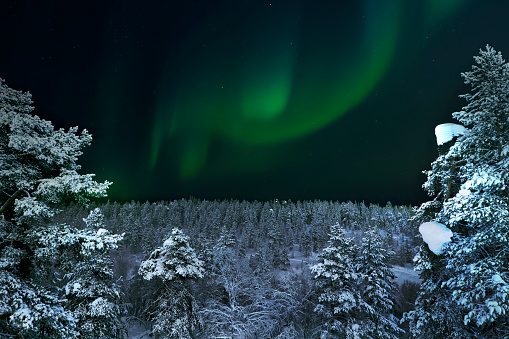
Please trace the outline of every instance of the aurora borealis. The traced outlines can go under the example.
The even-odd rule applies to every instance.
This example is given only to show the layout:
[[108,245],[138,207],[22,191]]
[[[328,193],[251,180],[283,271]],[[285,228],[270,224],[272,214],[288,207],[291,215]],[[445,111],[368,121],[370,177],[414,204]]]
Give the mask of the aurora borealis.
[[11,87],[30,91],[34,96],[36,114],[53,121],[56,127],[78,126],[90,130],[94,136],[93,144],[82,159],[83,169],[115,183],[109,193],[112,200],[167,200],[192,196],[207,199],[230,199],[354,200],[379,203],[417,204],[424,200],[422,171],[428,169],[436,154],[433,131],[436,124],[452,121],[451,113],[465,104],[456,96],[469,90],[463,83],[459,73],[469,69],[474,56],[487,42],[507,56],[509,52],[505,36],[508,29],[503,13],[509,6],[490,1],[482,3],[471,0],[420,0],[302,1],[172,1],[155,6],[142,1],[93,1],[83,4],[54,1],[37,4],[27,1],[9,1],[2,5],[0,26],[8,37],[0,57],[0,75]]
[[[366,96],[386,72],[395,49],[395,36],[397,32],[397,18],[393,14],[398,10],[395,5],[389,10],[367,8],[360,38],[362,46],[350,54],[342,50],[340,41],[335,41],[327,48],[321,48],[315,39],[299,39],[299,11],[282,8],[265,16],[263,21],[249,19],[245,22],[237,23],[240,27],[228,27],[242,31],[242,36],[226,36],[202,38],[200,34],[190,37],[191,42],[206,41],[196,52],[190,46],[183,50],[194,52],[186,56],[178,75],[163,82],[176,83],[177,88],[172,99],[166,98],[168,85],[162,85],[152,137],[151,166],[156,168],[164,138],[181,133],[180,143],[179,176],[183,179],[190,179],[198,175],[207,163],[208,146],[216,137],[234,145],[268,147],[296,139],[317,131],[340,117]],[[253,17],[258,18],[263,16],[255,7]],[[243,11],[241,7],[231,11],[232,16]],[[326,25],[334,27],[334,15]],[[206,26],[215,27],[215,20]],[[223,26],[212,29],[227,30]],[[372,25],[373,20],[380,24]]]

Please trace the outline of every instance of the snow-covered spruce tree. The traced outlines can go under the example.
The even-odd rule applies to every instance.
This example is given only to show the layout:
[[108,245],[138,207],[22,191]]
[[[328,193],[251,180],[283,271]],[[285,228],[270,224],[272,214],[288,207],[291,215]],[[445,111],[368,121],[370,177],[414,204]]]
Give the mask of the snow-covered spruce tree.
[[[11,89],[0,79],[0,334],[7,336],[14,335],[28,338],[32,336],[48,338],[71,338],[79,335],[77,320],[64,300],[60,298],[52,280],[48,278],[48,272],[60,271],[59,267],[47,267],[48,260],[40,261],[35,253],[52,252],[41,241],[39,232],[44,219],[56,214],[60,204],[72,201],[86,203],[92,198],[105,196],[109,183],[96,183],[92,174],[83,175],[77,174],[80,167],[76,162],[84,147],[90,144],[92,138],[85,129],[80,135],[77,128],[55,130],[51,123],[32,114],[33,108],[30,94]],[[59,242],[61,234],[54,234],[54,238],[48,242]]]
[[372,308],[362,300],[358,286],[360,278],[356,267],[355,257],[358,253],[358,249],[353,240],[345,236],[344,229],[337,224],[331,227],[329,244],[320,255],[321,262],[311,267],[312,272],[318,295],[318,303],[314,310],[322,316],[321,326],[318,328],[322,338],[332,338],[336,337],[347,338],[356,338],[360,336],[362,329],[360,316]]
[[110,256],[111,251],[118,248],[118,242],[122,240],[123,235],[111,235],[104,227],[103,216],[99,208],[95,208],[84,221],[87,227],[80,229],[64,224],[40,228],[33,234],[34,238],[40,245],[33,255],[43,263],[45,259],[49,265],[56,260],[60,269],[66,273],[62,280],[64,284],[60,291],[66,301],[65,309],[72,312],[72,316],[76,319],[81,338],[93,339],[98,338],[124,338],[124,324],[119,320],[123,312],[118,302],[120,298],[120,285],[113,280],[113,263]]
[[398,320],[391,316],[391,311],[393,307],[395,299],[395,287],[392,282],[394,276],[387,262],[383,247],[383,240],[381,236],[374,227],[370,225],[365,232],[360,250],[360,255],[357,260],[358,270],[359,276],[361,280],[359,286],[362,300],[370,307],[365,308],[366,312],[362,316],[361,331],[363,334],[362,338],[397,338],[397,335],[403,332],[397,324]]
[[[429,172],[426,186],[437,195],[443,194],[443,200],[439,201],[434,219],[446,225],[454,232],[454,236],[445,253],[437,256],[422,246],[418,265],[424,269],[422,276],[424,281],[416,306],[416,310],[408,314],[412,331],[416,337],[422,337],[424,333],[437,333],[436,319],[441,318],[441,327],[451,332],[451,337],[500,338],[509,336],[509,283],[509,218],[508,214],[509,124],[509,67],[499,53],[488,45],[486,50],[481,50],[471,71],[462,74],[466,83],[472,85],[472,93],[461,96],[469,103],[459,112],[453,113],[453,117],[469,129],[447,152],[446,157],[456,160],[451,164],[460,164],[455,170],[460,185],[448,195],[444,194],[451,188],[447,185],[434,185]],[[449,310],[445,309],[449,301]]]
[[139,269],[139,273],[145,280],[160,279],[161,287],[157,294],[156,304],[153,310],[149,310],[153,323],[153,331],[157,337],[161,335],[165,338],[191,338],[193,332],[199,329],[201,325],[196,303],[188,284],[191,280],[202,278],[204,273],[203,262],[197,258],[195,253],[189,244],[189,239],[179,228],[174,228],[168,238],[164,241],[163,245],[152,252],[147,260],[143,261]]
[[453,299],[460,305],[464,306],[468,312],[463,321],[478,336],[498,338],[509,336],[509,195],[509,66],[493,48],[487,46],[486,51],[481,51],[481,55],[475,58],[478,65],[473,67],[472,71],[462,74],[466,83],[472,85],[472,93],[461,96],[467,100],[468,104],[462,111],[454,113],[453,117],[470,129],[470,134],[460,139],[455,150],[467,163],[460,170],[462,181],[461,191],[444,204],[440,216],[458,236],[449,248],[448,268],[453,272],[446,285],[453,291]]
[[[415,260],[415,269],[421,271],[420,276],[422,282],[419,293],[415,302],[415,309],[405,314],[403,318],[408,322],[410,331],[415,338],[469,338],[470,334],[465,330],[462,318],[464,311],[462,307],[452,302],[450,290],[442,286],[449,278],[451,273],[447,268],[447,259],[442,255],[435,255],[426,244],[422,244]],[[425,171],[428,177],[427,181],[423,186],[433,200],[423,203],[417,210],[413,220],[421,223],[433,220],[440,221],[438,214],[443,207],[443,203],[457,190],[459,178],[458,169],[464,162],[455,154],[447,151],[435,160],[430,171]]]

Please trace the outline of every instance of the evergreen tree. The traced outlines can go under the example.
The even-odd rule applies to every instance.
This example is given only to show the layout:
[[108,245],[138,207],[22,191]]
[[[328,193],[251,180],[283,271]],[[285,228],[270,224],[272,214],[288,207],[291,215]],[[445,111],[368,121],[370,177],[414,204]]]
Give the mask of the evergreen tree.
[[371,307],[364,302],[358,289],[359,277],[356,267],[355,259],[358,249],[353,240],[345,237],[344,229],[337,224],[331,227],[329,244],[320,255],[321,262],[311,267],[318,295],[318,303],[314,310],[322,316],[320,331],[323,338],[334,337],[357,338],[361,329],[359,316],[368,311]]
[[223,226],[220,231],[219,237],[215,246],[213,246],[217,249],[235,248],[236,246],[237,241],[234,232],[226,226]]
[[477,65],[470,71],[462,74],[466,83],[472,86],[472,94],[462,95],[469,103],[462,111],[452,114],[458,121],[470,128],[470,133],[458,141],[454,151],[467,162],[460,170],[462,181],[461,191],[445,203],[440,215],[443,220],[448,220],[449,226],[458,236],[450,247],[448,267],[453,273],[446,285],[453,290],[453,299],[468,310],[463,322],[477,335],[497,338],[509,336],[509,300],[507,296],[509,289],[509,258],[508,254],[509,242],[509,201],[508,196],[509,174],[509,100],[509,66],[493,48],[487,46],[486,51],[481,51],[481,55],[475,58]]
[[118,248],[118,242],[122,240],[122,235],[111,235],[104,227],[103,216],[97,207],[84,221],[87,227],[81,229],[63,224],[55,226],[42,227],[32,234],[41,245],[34,254],[42,263],[46,258],[48,265],[57,258],[61,270],[66,273],[62,280],[64,284],[61,289],[62,297],[66,300],[65,309],[70,311],[76,320],[80,333],[80,338],[123,338],[125,333],[123,324],[120,320],[122,309],[119,305],[120,293],[120,285],[113,280],[113,263],[110,256],[111,251]]
[[32,114],[33,108],[30,94],[10,89],[0,78],[0,295],[0,334],[10,336],[56,338],[71,338],[79,335],[79,330],[76,326],[77,320],[69,309],[67,303],[59,297],[57,286],[47,274],[56,271],[66,274],[57,267],[49,267],[47,259],[42,260],[41,253],[47,254],[51,253],[51,243],[61,242],[63,234],[56,233],[46,242],[41,240],[44,219],[56,214],[60,205],[73,201],[86,204],[90,198],[105,196],[110,183],[106,182],[102,184],[95,182],[92,174],[84,175],[77,174],[80,167],[76,162],[84,147],[90,144],[92,137],[85,129],[80,135],[77,128],[55,130],[51,123]]
[[428,174],[428,181],[424,186],[437,196],[433,204],[421,206],[421,210],[432,210],[431,216],[437,221],[447,225],[455,234],[446,254],[438,256],[432,253],[423,246],[420,253],[419,266],[425,269],[421,277],[424,281],[416,305],[416,310],[407,314],[414,336],[422,337],[424,333],[436,333],[437,329],[444,329],[453,336],[464,338],[472,337],[500,338],[509,336],[509,300],[507,296],[509,289],[509,259],[507,252],[509,245],[508,185],[509,165],[508,153],[509,147],[509,67],[499,53],[489,46],[485,50],[481,50],[471,71],[462,74],[466,83],[472,85],[472,93],[461,96],[469,102],[462,111],[454,113],[453,117],[470,129],[467,134],[459,137]]
[[164,241],[163,246],[153,251],[147,260],[143,261],[139,269],[139,273],[145,280],[159,279],[161,283],[160,289],[157,293],[157,299],[155,308],[152,312],[152,318],[156,335],[162,335],[168,338],[190,338],[193,332],[199,329],[201,325],[197,310],[197,305],[188,285],[190,281],[203,277],[204,270],[202,261],[197,258],[195,252],[189,245],[189,239],[179,228],[174,228],[169,238]]
[[362,321],[361,331],[363,338],[397,338],[397,334],[401,333],[402,331],[391,317],[391,312],[394,305],[395,297],[395,286],[391,283],[394,276],[385,256],[385,251],[382,247],[382,238],[373,226],[369,226],[363,237],[360,255],[358,259],[358,272],[361,279],[360,288],[362,299],[367,305],[365,314],[361,317]]

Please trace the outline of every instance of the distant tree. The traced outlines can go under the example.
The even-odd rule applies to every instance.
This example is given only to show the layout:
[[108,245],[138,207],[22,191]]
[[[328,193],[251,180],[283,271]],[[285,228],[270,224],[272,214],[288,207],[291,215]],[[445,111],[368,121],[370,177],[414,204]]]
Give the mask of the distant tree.
[[311,225],[311,229],[313,233],[313,246],[317,249],[321,249],[325,247],[327,242],[329,238],[329,225],[331,225],[328,219],[327,214],[328,203],[323,201],[315,201],[313,211]]
[[154,324],[153,329],[157,336],[161,335],[165,338],[191,338],[193,332],[198,330],[201,326],[196,303],[188,285],[190,281],[204,277],[203,262],[197,258],[195,252],[189,245],[189,239],[179,228],[174,228],[170,236],[164,241],[163,245],[152,252],[147,260],[143,261],[139,269],[139,273],[145,280],[159,279],[161,283],[160,289],[157,293],[156,307],[149,311]]
[[282,233],[281,229],[283,225],[272,220],[268,225],[267,234],[268,239],[267,240],[268,250],[272,258],[272,265],[277,268],[283,268],[289,264],[288,253]]
[[134,251],[141,251],[141,234],[142,230],[140,226],[143,226],[137,222],[136,211],[138,205],[134,202],[130,202],[122,205],[120,209],[118,219],[121,224],[120,228],[126,231],[126,242],[132,247]]
[[274,269],[273,264],[274,262],[272,253],[273,252],[269,251],[267,244],[261,248],[256,252],[252,254],[249,258],[249,264],[253,271],[256,275],[261,276],[266,275]]
[[310,256],[313,250],[312,243],[312,237],[309,230],[305,230],[301,238],[302,239],[301,242],[300,249],[303,253],[305,257],[306,257]]
[[51,338],[72,338],[80,335],[80,330],[77,326],[78,321],[66,301],[59,297],[57,286],[50,275],[57,270],[61,275],[65,275],[55,258],[48,260],[45,256],[50,254],[54,243],[65,242],[66,233],[45,234],[45,220],[59,212],[59,207],[63,204],[71,202],[86,203],[92,198],[105,196],[110,182],[100,183],[94,182],[92,174],[82,175],[77,173],[80,167],[76,162],[84,147],[90,144],[92,137],[85,129],[79,135],[77,127],[67,130],[55,130],[51,123],[33,114],[31,94],[11,89],[0,79],[0,299],[0,332],[2,336],[38,337]]
[[235,248],[236,246],[237,241],[234,232],[226,226],[222,226],[220,232],[219,237],[215,246],[213,246],[217,249]]
[[398,265],[403,266],[406,264],[410,263],[410,265],[413,261],[414,254],[409,240],[406,237],[402,239],[402,243],[399,247],[396,256]]

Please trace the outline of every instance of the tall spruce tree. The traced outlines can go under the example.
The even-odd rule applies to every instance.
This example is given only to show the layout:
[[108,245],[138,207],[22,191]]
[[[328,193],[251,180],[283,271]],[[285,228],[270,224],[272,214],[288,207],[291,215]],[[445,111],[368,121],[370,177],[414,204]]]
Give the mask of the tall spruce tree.
[[52,248],[54,244],[61,243],[65,233],[49,232],[44,226],[48,218],[59,212],[58,207],[65,203],[72,201],[87,203],[90,198],[105,196],[109,183],[96,183],[91,174],[85,175],[78,174],[80,167],[77,162],[83,148],[91,143],[92,137],[85,129],[80,135],[77,128],[55,130],[51,123],[32,114],[33,108],[30,94],[10,89],[0,78],[0,336],[8,336],[55,338],[72,338],[80,335],[80,330],[77,326],[77,321],[68,303],[59,292],[59,283],[54,281],[50,274],[57,272],[63,277],[67,273]]
[[123,338],[125,333],[125,327],[121,321],[123,310],[119,304],[120,296],[120,285],[113,277],[113,262],[111,258],[111,251],[118,249],[118,243],[123,239],[123,235],[113,235],[104,228],[103,216],[99,208],[92,210],[87,218],[83,220],[87,227],[81,229],[64,224],[45,227],[37,232],[37,238],[41,246],[35,255],[50,260],[58,260],[59,266],[63,272],[67,272],[62,279],[63,285],[60,290],[62,297],[66,300],[65,309],[72,312],[72,316],[76,319],[81,338],[85,339],[108,338]]
[[[434,338],[440,336],[463,338],[500,338],[509,336],[509,272],[509,213],[508,198],[509,170],[509,68],[499,52],[488,46],[474,58],[476,63],[469,72],[462,73],[465,83],[471,85],[473,92],[461,96],[469,103],[459,112],[453,113],[453,117],[470,130],[458,138],[445,155],[439,158],[428,175],[428,181],[425,185],[429,192],[440,198],[421,207],[421,217],[427,216],[448,226],[455,233],[447,251],[442,255],[436,255],[423,246],[420,252],[419,267],[423,269],[421,276],[424,280],[416,305],[416,310],[407,314],[414,336]],[[457,185],[448,185],[453,180],[457,180]],[[433,204],[434,209],[427,208]]]
[[346,237],[344,229],[337,224],[331,227],[329,244],[320,255],[321,262],[311,267],[318,295],[318,303],[315,310],[322,318],[319,330],[322,338],[332,338],[336,337],[355,338],[359,336],[361,328],[361,321],[360,316],[371,308],[362,299],[358,288],[359,276],[354,258],[359,250],[352,239]]
[[152,252],[147,260],[143,261],[139,269],[139,273],[145,280],[159,279],[161,283],[157,296],[155,308],[149,311],[154,324],[154,331],[157,338],[161,335],[165,338],[191,338],[194,332],[200,328],[201,324],[197,311],[197,305],[188,285],[191,280],[203,277],[203,262],[197,258],[195,253],[189,244],[189,239],[179,228],[174,228],[168,238],[164,241],[163,245]]
[[392,282],[394,275],[387,261],[385,251],[382,247],[383,241],[381,236],[374,227],[370,225],[365,232],[360,250],[360,255],[357,260],[359,277],[361,278],[359,286],[362,299],[368,306],[362,316],[362,320],[360,332],[363,338],[397,338],[403,331],[398,327],[397,320],[391,317],[391,311],[393,307],[395,299],[395,287]]

